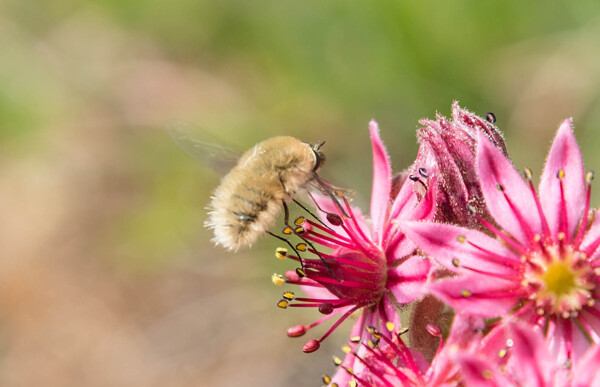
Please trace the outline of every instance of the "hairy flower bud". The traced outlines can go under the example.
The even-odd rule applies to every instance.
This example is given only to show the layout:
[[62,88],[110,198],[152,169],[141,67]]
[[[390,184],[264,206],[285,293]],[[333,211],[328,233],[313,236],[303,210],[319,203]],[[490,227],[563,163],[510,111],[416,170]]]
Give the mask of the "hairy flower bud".
[[471,228],[480,228],[477,217],[488,219],[489,215],[487,212],[475,166],[475,155],[477,144],[478,131],[485,134],[492,142],[498,148],[506,155],[506,147],[502,134],[492,123],[460,107],[455,101],[452,107],[452,122],[439,114],[436,120],[423,120],[419,122],[425,126],[417,131],[417,135],[420,146],[419,152],[412,170],[413,176],[418,176],[420,170],[425,169],[428,173],[437,175],[438,200],[437,205],[436,220],[465,226]]

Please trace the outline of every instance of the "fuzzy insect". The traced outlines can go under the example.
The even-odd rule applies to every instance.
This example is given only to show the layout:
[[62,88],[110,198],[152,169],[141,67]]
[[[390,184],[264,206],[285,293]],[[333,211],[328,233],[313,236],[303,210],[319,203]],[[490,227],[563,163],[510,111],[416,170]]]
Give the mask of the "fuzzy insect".
[[325,161],[325,155],[319,150],[323,143],[312,145],[290,136],[281,136],[270,138],[256,145],[237,158],[228,148],[216,145],[214,140],[204,141],[190,134],[191,130],[180,124],[167,128],[175,142],[186,151],[215,169],[220,171],[229,170],[213,193],[211,202],[208,207],[209,215],[206,225],[214,230],[213,242],[232,251],[251,246],[258,238],[267,233],[285,242],[295,250],[288,240],[268,231],[274,224],[282,209],[285,209],[285,224],[290,231],[288,204],[292,200],[310,213],[304,206],[295,200],[298,192],[310,185],[331,197],[343,213],[335,196],[344,190],[336,190],[335,195],[331,186],[316,174]]
[[226,175],[213,193],[209,210],[209,218],[206,224],[214,230],[213,242],[235,252],[242,247],[250,246],[274,224],[281,211],[282,206],[294,199],[298,191],[317,178],[316,174],[324,160],[324,155],[319,150],[320,145],[311,145],[289,136],[280,136],[265,140],[243,154],[236,166]]

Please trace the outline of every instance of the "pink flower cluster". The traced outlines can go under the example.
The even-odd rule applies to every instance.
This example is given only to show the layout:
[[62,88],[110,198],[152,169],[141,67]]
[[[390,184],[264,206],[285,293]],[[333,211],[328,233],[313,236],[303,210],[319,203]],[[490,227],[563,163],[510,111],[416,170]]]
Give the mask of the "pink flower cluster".
[[289,337],[301,337],[323,325],[327,326],[319,338],[306,341],[302,350],[312,353],[345,319],[355,320],[348,343],[342,347],[344,357],[333,356],[338,371],[331,377],[322,377],[325,385],[339,386],[600,386],[600,219],[589,205],[593,172],[587,172],[568,119],[559,126],[536,191],[532,171],[526,168],[521,176],[508,157],[502,135],[495,126],[492,114],[485,120],[454,104],[452,121],[439,115],[436,120],[424,120],[417,134],[421,146],[414,164],[406,171],[395,176],[374,120],[369,125],[373,151],[373,186],[369,218],[348,203],[347,195],[315,197],[322,214],[321,222],[303,217],[296,220],[296,233],[301,234],[314,258],[300,258],[283,252],[277,255],[303,263],[304,271],[272,277],[277,284],[299,285],[307,297],[295,297],[290,290],[285,291],[279,307],[315,307],[322,316],[318,321],[289,328]]

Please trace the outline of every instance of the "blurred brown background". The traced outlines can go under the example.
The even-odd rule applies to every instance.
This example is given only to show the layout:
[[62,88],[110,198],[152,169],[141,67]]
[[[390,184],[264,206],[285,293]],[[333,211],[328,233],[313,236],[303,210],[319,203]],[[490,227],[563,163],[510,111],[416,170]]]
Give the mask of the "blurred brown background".
[[243,149],[273,135],[288,134],[313,142],[324,139],[328,160],[322,174],[337,184],[358,190],[356,203],[368,209],[371,169],[367,122],[376,117],[397,171],[404,168],[416,154],[415,130],[420,118],[449,113],[453,99],[476,113],[495,112],[516,165],[540,172],[550,139],[563,118],[572,116],[588,169],[600,166],[600,11],[600,3],[594,0],[528,4],[517,0],[497,2],[357,1],[198,1],[190,0],[78,1],[58,0],[52,2],[7,0],[0,1],[0,318],[0,385],[7,386],[234,386],[319,386],[321,373],[334,373],[329,357],[344,343],[347,326],[311,356],[300,352],[305,339],[287,339],[286,327],[318,319],[316,311],[280,310],[274,306],[282,290],[271,285],[270,274],[291,268],[272,258],[277,241],[265,238],[251,250],[232,255],[211,245],[203,223],[211,189],[218,184],[219,176],[181,151],[163,129],[176,119],[190,122]]

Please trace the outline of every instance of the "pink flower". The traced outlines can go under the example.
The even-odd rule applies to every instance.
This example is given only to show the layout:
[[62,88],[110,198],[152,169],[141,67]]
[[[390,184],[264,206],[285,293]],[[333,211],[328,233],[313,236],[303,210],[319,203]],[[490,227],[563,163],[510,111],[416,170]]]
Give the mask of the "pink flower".
[[[571,369],[555,362],[552,345],[537,328],[521,322],[509,321],[496,325],[486,334],[483,322],[468,316],[459,314],[455,319],[447,340],[441,340],[438,351],[429,365],[419,353],[407,347],[402,338],[403,333],[395,333],[389,338],[369,327],[369,340],[359,348],[347,346],[342,348],[348,355],[346,359],[351,358],[347,365],[341,364],[339,357],[334,357],[334,363],[340,365],[339,373],[344,374],[343,385],[349,385],[353,382],[361,386],[375,387],[380,386],[391,387],[395,386],[418,387],[451,386],[536,386],[544,387],[563,386],[579,387],[600,385],[600,375],[597,371],[600,364],[600,346],[595,345],[586,352],[580,362]],[[427,326],[431,334],[440,337],[442,332],[432,326]],[[332,382],[330,378],[324,377],[326,383]]]
[[[338,318],[321,338],[308,341],[304,347],[305,353],[317,350],[321,342],[343,321],[354,312],[363,309],[363,313],[353,331],[362,332],[367,324],[379,328],[387,321],[399,322],[396,307],[414,301],[422,295],[430,266],[428,259],[415,254],[415,245],[400,232],[395,219],[413,220],[431,218],[434,210],[434,198],[430,192],[419,202],[413,188],[413,181],[406,180],[396,197],[391,201],[390,194],[392,185],[391,166],[387,153],[380,139],[377,124],[372,120],[370,127],[374,161],[374,171],[370,223],[362,216],[359,210],[350,206],[347,199],[341,195],[339,203],[328,197],[317,197],[318,205],[327,215],[323,225],[304,217],[296,221],[297,230],[308,243],[301,243],[296,248],[301,251],[305,250],[314,254],[313,259],[302,258],[306,276],[291,271],[286,274],[286,283],[301,286],[308,296],[293,299],[292,292],[284,292],[284,298],[277,304],[281,307],[316,307],[324,316],[313,324],[296,326],[288,329],[288,335],[293,337],[302,336],[309,330],[334,317]],[[299,262],[299,257],[288,254],[279,254]]]
[[597,369],[600,365],[600,346],[594,345],[586,351],[580,361],[572,367],[568,364],[557,363],[553,353],[554,349],[552,343],[544,338],[543,333],[536,327],[520,322],[510,321],[495,327],[480,340],[465,348],[453,357],[453,361],[460,373],[460,379],[465,386],[531,386],[550,387],[569,386],[573,387],[600,386],[600,374]]
[[452,225],[429,222],[401,222],[402,229],[413,242],[447,269],[457,274],[456,278],[445,279],[432,284],[430,288],[433,293],[459,311],[486,317],[502,317],[509,313],[524,322],[538,327],[544,332],[558,361],[572,365],[592,343],[600,341],[600,310],[597,302],[600,295],[600,220],[589,207],[592,173],[584,173],[582,157],[572,132],[570,120],[565,120],[559,128],[548,157],[537,194],[532,182],[531,171],[526,168],[524,181],[506,156],[483,135],[479,133],[476,165],[482,192],[494,223],[477,216],[478,221],[486,228],[486,233]]
[[387,324],[385,329],[393,335],[386,335],[370,327],[366,327],[368,332],[362,345],[353,347],[349,345],[342,348],[347,354],[344,364],[340,364],[340,359],[334,356],[334,363],[341,366],[336,376],[343,382],[338,385],[348,385],[352,380],[362,386],[401,386],[412,387],[455,386],[462,381],[462,371],[460,365],[457,361],[457,357],[467,351],[476,351],[482,349],[482,320],[459,314],[453,324],[448,339],[444,341],[441,337],[441,329],[428,324],[427,329],[429,334],[439,339],[439,349],[430,365],[419,352],[406,346],[403,340],[405,331],[396,333],[394,324]]
[[[506,155],[506,148],[502,134],[493,124],[462,108],[455,101],[452,106],[452,121],[440,115],[434,120],[425,119],[419,122],[424,126],[417,131],[417,135],[420,145],[419,153],[414,164],[416,168],[426,167],[430,175],[437,175],[437,208],[435,217],[436,221],[448,222],[472,228],[480,227],[475,217],[470,215],[472,211],[485,219],[489,219],[476,173],[475,162],[475,157],[478,133],[483,133]],[[412,170],[414,175],[419,171]]]
[[[485,336],[475,341],[462,351],[453,355],[453,361],[459,371],[460,379],[465,386],[567,386],[566,379],[558,382],[561,369],[560,365],[555,363],[551,351],[540,332],[529,325],[510,322],[495,327]],[[563,377],[568,376],[563,372]]]

